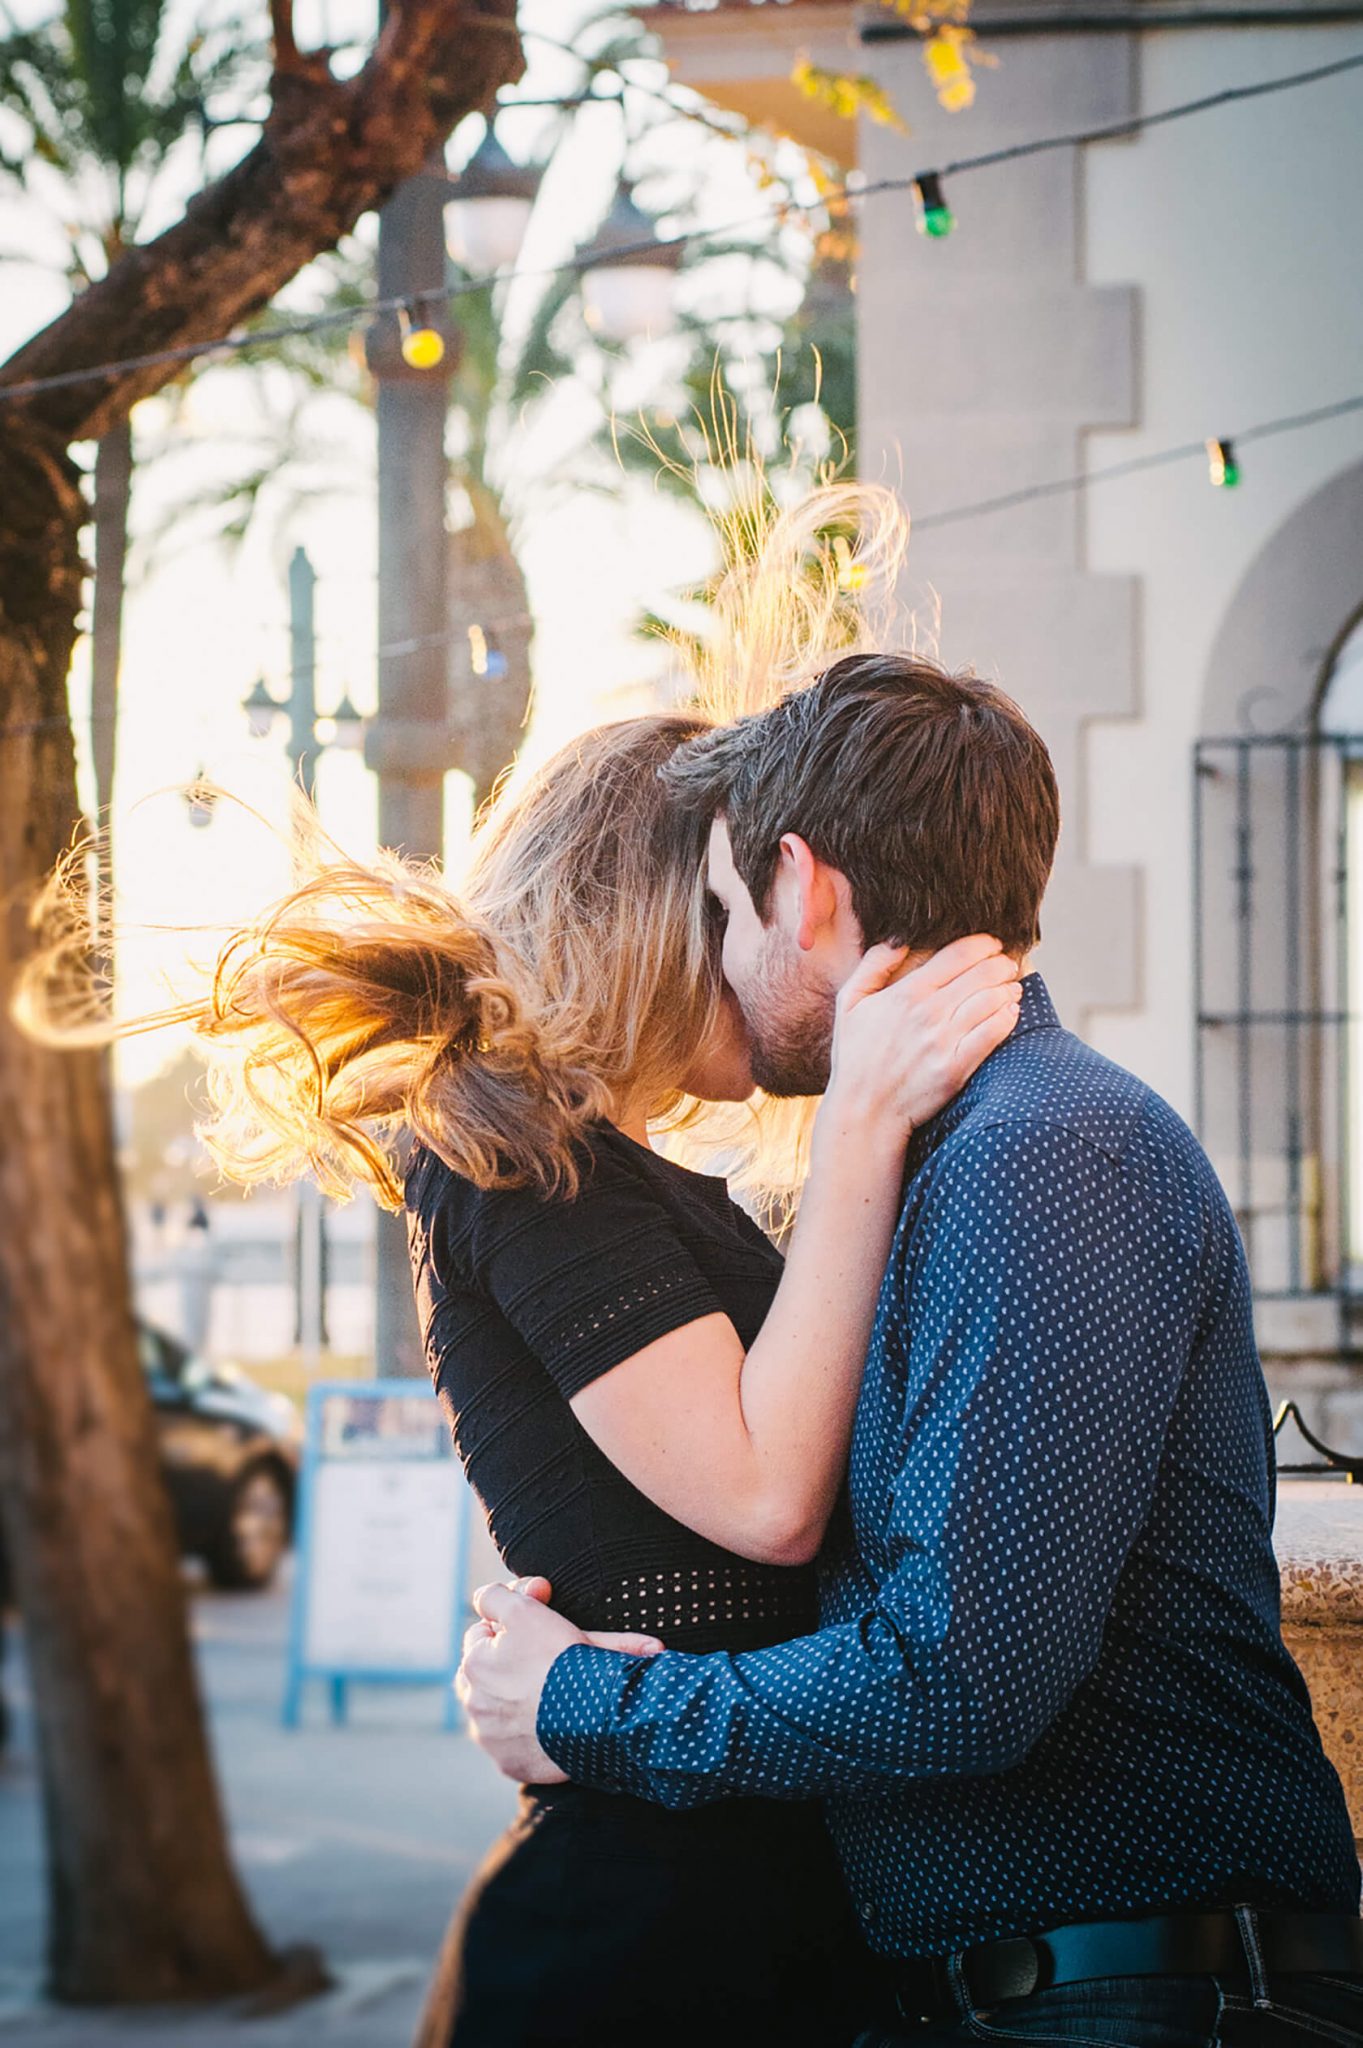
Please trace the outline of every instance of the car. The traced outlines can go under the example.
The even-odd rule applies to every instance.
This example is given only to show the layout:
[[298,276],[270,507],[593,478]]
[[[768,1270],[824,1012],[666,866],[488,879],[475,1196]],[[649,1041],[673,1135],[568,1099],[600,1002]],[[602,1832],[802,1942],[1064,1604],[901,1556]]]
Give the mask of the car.
[[182,1554],[202,1558],[215,1585],[225,1588],[261,1588],[272,1582],[292,1539],[302,1432],[298,1413],[287,1397],[260,1388],[234,1364],[204,1360],[172,1336],[145,1322],[138,1322],[138,1336],[143,1368],[156,1416],[162,1469],[174,1511]]

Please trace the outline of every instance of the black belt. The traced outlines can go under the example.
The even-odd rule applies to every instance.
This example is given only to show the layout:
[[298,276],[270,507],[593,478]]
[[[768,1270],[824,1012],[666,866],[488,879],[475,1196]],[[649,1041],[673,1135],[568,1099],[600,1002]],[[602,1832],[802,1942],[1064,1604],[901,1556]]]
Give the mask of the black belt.
[[[1139,1976],[1194,1976],[1241,1975],[1249,1968],[1246,1946],[1235,1914],[1230,1910],[1177,1913],[1121,1922],[1073,1924],[1032,1937],[997,1940],[969,1948],[952,1957],[924,1959],[899,1965],[894,1979],[900,2016],[912,2022],[953,2016],[958,2009],[952,1986],[959,1980],[972,2008],[986,2008],[1057,1986],[1085,1980]],[[1266,1975],[1330,1973],[1363,1976],[1363,1920],[1349,1915],[1255,1909],[1252,1918]]]

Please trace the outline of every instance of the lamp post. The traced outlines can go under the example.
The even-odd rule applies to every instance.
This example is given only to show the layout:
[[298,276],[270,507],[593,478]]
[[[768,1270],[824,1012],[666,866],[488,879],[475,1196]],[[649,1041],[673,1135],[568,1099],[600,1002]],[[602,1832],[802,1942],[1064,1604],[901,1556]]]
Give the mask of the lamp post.
[[[295,548],[288,569],[290,625],[291,677],[288,697],[280,702],[260,678],[242,704],[252,737],[267,738],[280,717],[287,719],[285,749],[292,780],[311,801],[315,800],[316,760],[330,747],[353,750],[362,744],[363,725],[347,691],[330,717],[331,736],[321,738],[316,698],[315,570],[302,546]],[[315,1372],[327,1339],[325,1306],[327,1253],[324,1204],[314,1179],[305,1176],[298,1182],[295,1257],[295,1335],[307,1372]]]
[[[538,183],[538,170],[516,166],[497,142],[490,127],[461,177],[451,179],[441,153],[394,194],[380,214],[378,290],[381,299],[408,302],[409,312],[377,317],[366,334],[366,356],[377,385],[378,495],[378,715],[366,727],[365,757],[377,776],[379,839],[384,846],[419,861],[443,856],[444,774],[456,765],[449,697],[445,426],[450,382],[462,341],[447,296],[446,222],[458,247],[494,271],[515,261]],[[413,1301],[403,1218],[381,1211],[377,1222],[375,1344],[377,1370],[386,1376],[424,1377],[425,1365]]]

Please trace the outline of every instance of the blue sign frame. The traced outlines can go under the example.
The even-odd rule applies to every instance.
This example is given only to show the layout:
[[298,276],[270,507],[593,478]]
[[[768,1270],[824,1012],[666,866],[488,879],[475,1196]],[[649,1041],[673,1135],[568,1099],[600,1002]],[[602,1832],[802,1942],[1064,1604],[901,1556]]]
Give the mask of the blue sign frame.
[[[409,1379],[319,1381],[308,1388],[305,1435],[300,1475],[294,1578],[282,1723],[289,1728],[300,1726],[303,1688],[307,1680],[320,1679],[328,1685],[331,1721],[340,1726],[347,1718],[350,1682],[395,1685],[441,1684],[444,1689],[443,1725],[450,1731],[463,1727],[463,1713],[454,1690],[464,1627],[473,1615],[467,1598],[474,1498],[466,1483],[461,1484],[457,1510],[454,1570],[456,1601],[451,1630],[452,1660],[439,1668],[397,1670],[377,1664],[320,1664],[307,1661],[309,1606],[316,1528],[317,1472],[326,1459],[322,1433],[327,1400],[340,1396],[359,1401],[421,1398],[423,1383]],[[454,1461],[453,1447],[445,1435],[446,1454]],[[432,1401],[434,1413],[443,1432],[443,1419]]]

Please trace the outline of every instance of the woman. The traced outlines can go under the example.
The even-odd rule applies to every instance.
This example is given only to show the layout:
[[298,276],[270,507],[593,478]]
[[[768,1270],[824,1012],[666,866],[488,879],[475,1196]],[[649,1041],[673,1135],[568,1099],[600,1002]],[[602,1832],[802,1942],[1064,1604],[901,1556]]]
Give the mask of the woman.
[[[752,1092],[744,1038],[717,972],[717,931],[706,909],[697,826],[673,814],[655,771],[698,722],[658,717],[599,730],[559,756],[488,828],[466,892],[496,934],[494,978],[469,1012],[453,1143],[428,1127],[405,1184],[418,1307],[433,1377],[501,1554],[512,1572],[549,1576],[558,1608],[586,1630],[649,1633],[676,1649],[743,1651],[816,1626],[811,1560],[841,1484],[860,1369],[896,1213],[906,1139],[1012,1026],[1017,982],[991,940],[965,941],[913,982],[885,987],[901,956],[878,947],[841,1000],[833,1079],[814,1128],[811,1170],[787,1263],[715,1180],[651,1152],[647,1126],[691,1098],[742,1100]],[[854,1932],[816,1811],[753,1800],[677,1814],[574,1787],[526,1789],[514,1827],[492,1851],[451,1933],[420,2039],[431,2048],[652,2039],[835,2042]],[[644,2020],[629,1985],[667,2006]]]

